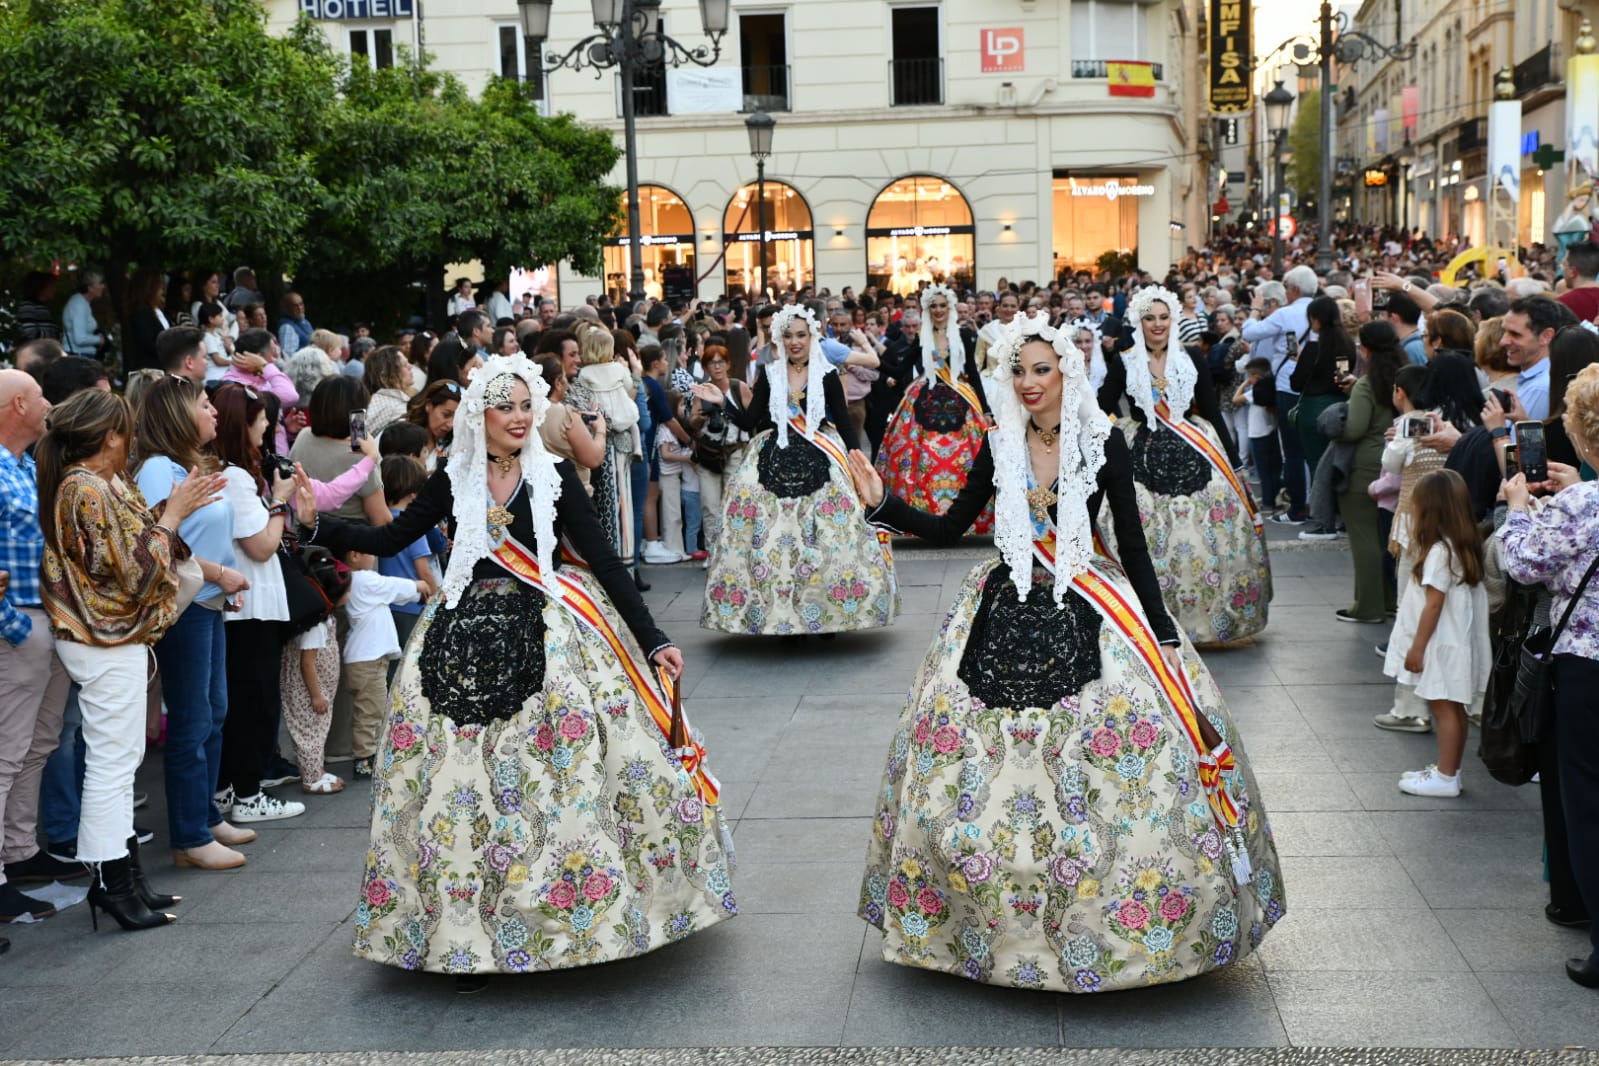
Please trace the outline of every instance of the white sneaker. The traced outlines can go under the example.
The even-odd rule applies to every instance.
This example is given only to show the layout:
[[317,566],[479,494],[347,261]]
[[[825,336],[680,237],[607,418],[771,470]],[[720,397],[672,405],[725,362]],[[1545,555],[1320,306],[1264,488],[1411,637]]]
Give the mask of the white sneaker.
[[662,541],[646,541],[643,548],[643,561],[648,564],[655,565],[671,565],[682,561],[687,557],[667,547]]
[[1399,784],[1400,791],[1412,795],[1423,797],[1453,798],[1460,796],[1462,789],[1459,776],[1449,777],[1441,774],[1436,767],[1431,766],[1413,776],[1407,775],[1401,777]]
[[252,797],[236,799],[233,805],[231,817],[234,822],[247,823],[281,820],[299,816],[305,812],[305,804],[295,801],[283,801],[263,791]]
[[213,794],[213,800],[222,815],[226,818],[232,813],[236,797],[231,785]]

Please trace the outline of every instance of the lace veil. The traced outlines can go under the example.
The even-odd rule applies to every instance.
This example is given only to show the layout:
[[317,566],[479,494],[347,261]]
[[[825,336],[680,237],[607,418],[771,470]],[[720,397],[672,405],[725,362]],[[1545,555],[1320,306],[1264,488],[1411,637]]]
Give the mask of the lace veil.
[[949,347],[949,369],[952,380],[958,381],[965,370],[965,352],[956,313],[957,297],[951,289],[941,284],[933,284],[924,289],[920,298],[923,319],[920,335],[923,372],[930,383],[935,378],[938,362],[938,356],[930,314],[931,300],[940,295],[946,299],[949,309],[946,330]]
[[456,537],[442,587],[447,606],[455,607],[471,579],[476,564],[495,549],[488,531],[487,449],[484,412],[500,400],[498,393],[510,391],[506,377],[519,379],[528,387],[533,403],[533,421],[521,451],[521,470],[528,494],[535,533],[534,549],[543,573],[551,574],[554,549],[555,505],[561,494],[561,480],[555,464],[559,460],[544,449],[538,429],[548,410],[548,388],[538,367],[524,355],[491,357],[474,373],[457,412],[447,469],[455,502]]
[[1120,354],[1126,371],[1126,394],[1130,402],[1143,413],[1145,422],[1154,430],[1160,427],[1154,416],[1154,386],[1146,343],[1141,323],[1143,317],[1156,302],[1164,303],[1170,311],[1171,319],[1166,369],[1167,387],[1165,398],[1173,418],[1182,419],[1191,407],[1197,380],[1197,369],[1177,338],[1177,321],[1182,309],[1177,295],[1162,287],[1153,286],[1140,289],[1129,302],[1127,312],[1128,321],[1133,327],[1133,346]]
[[1032,544],[1037,534],[1027,498],[1031,471],[1026,439],[1029,417],[1013,387],[1022,347],[1031,341],[1045,341],[1058,355],[1062,379],[1057,497],[1056,568],[1053,596],[1060,604],[1073,577],[1087,568],[1093,553],[1093,525],[1086,503],[1096,490],[1098,473],[1105,461],[1105,446],[1112,424],[1098,406],[1079,352],[1071,342],[1069,331],[1051,329],[1045,312],[1034,316],[1020,313],[1002,330],[1000,342],[990,349],[996,360],[988,393],[994,408],[996,427],[991,436],[996,481],[995,542],[1011,571],[1019,599],[1026,599],[1032,568]]
[[779,449],[788,447],[789,393],[786,350],[783,343],[783,332],[794,320],[805,320],[811,339],[807,385],[805,419],[808,432],[818,432],[826,410],[823,381],[825,374],[834,369],[823,354],[820,345],[820,326],[814,314],[801,304],[782,307],[773,317],[771,333],[777,352],[765,370],[770,388],[769,411],[776,428],[776,438]]

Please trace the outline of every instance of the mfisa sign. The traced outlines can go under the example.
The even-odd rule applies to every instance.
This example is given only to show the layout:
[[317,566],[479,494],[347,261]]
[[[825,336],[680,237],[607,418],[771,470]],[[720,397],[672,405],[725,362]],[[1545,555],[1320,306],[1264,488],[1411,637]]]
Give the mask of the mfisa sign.
[[1252,65],[1252,15],[1251,0],[1209,0],[1209,105],[1213,115],[1235,115],[1249,112],[1253,106]]

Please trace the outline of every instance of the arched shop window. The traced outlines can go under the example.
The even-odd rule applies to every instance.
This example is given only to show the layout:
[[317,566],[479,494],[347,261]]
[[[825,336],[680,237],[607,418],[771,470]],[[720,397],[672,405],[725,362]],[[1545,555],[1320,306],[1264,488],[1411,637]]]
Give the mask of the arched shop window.
[[[646,295],[660,300],[666,288],[685,289],[692,295],[694,280],[694,228],[692,214],[682,198],[665,186],[645,184],[639,186],[641,260]],[[606,288],[614,300],[625,299],[629,286],[631,267],[630,251],[625,219],[627,200],[624,192],[621,204],[624,220],[620,232],[604,240],[604,261]]]
[[[814,237],[811,211],[803,196],[789,184],[768,178],[765,182],[766,262],[772,288],[779,292],[814,284]],[[756,183],[750,183],[736,191],[724,214],[725,265],[727,290],[730,295],[760,291],[760,217]]]
[[866,230],[867,283],[902,296],[913,294],[925,283],[941,282],[959,290],[975,287],[975,230],[971,207],[961,192],[944,179],[929,175],[912,175],[898,179],[878,194],[867,217]]

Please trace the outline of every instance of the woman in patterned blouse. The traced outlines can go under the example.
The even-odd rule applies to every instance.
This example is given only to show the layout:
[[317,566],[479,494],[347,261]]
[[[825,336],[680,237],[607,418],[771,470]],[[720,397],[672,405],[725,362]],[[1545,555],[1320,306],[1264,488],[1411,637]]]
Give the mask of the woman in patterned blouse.
[[[1599,718],[1592,693],[1599,688],[1599,581],[1592,581],[1571,609],[1569,621],[1553,648],[1555,744],[1571,869],[1589,921],[1580,923],[1581,915],[1567,915],[1563,924],[1588,924],[1594,948],[1588,957],[1567,960],[1568,977],[1586,987],[1599,988],[1599,925],[1590,920],[1599,914]],[[1511,510],[1500,533],[1507,573],[1518,582],[1543,584],[1552,595],[1551,620],[1561,620],[1599,552],[1599,482],[1582,482],[1575,468],[1551,461],[1549,487],[1559,490],[1535,511],[1530,508],[1529,486],[1521,473],[1505,484],[1504,493]],[[1567,386],[1564,427],[1578,456],[1591,467],[1599,466],[1599,365],[1589,365]]]
[[137,488],[123,480],[133,433],[133,414],[122,396],[85,389],[50,411],[50,429],[36,447],[40,522],[45,539],[41,590],[62,664],[79,687],[82,729],[87,749],[76,857],[98,872],[88,898],[91,911],[104,910],[126,929],[152,928],[175,919],[155,909],[177,901],[150,891],[140,870],[132,819],[134,775],[143,752],[147,680],[152,646],[177,617],[175,562],[189,557],[189,550],[175,531],[183,520],[216,497],[222,478],[193,471],[169,495],[159,520],[150,512]]

